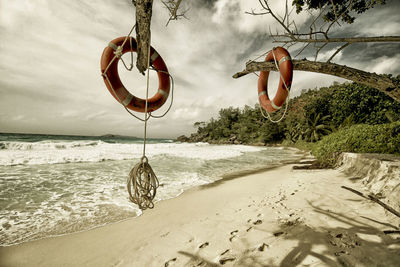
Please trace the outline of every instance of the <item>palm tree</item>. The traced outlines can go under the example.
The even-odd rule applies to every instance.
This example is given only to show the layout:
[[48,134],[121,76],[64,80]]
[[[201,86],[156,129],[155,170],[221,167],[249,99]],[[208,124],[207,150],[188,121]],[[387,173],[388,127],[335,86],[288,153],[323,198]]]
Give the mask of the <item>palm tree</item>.
[[329,134],[333,131],[333,127],[330,125],[328,120],[331,116],[332,115],[320,116],[323,114],[319,113],[317,114],[313,113],[310,117],[307,117],[307,128],[304,133],[307,141],[315,142],[319,140],[325,135]]

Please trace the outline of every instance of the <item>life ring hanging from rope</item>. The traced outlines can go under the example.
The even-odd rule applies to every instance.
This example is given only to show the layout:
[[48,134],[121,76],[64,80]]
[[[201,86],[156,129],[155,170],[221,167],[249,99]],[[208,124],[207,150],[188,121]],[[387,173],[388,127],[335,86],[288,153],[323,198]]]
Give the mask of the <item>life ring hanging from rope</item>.
[[274,98],[271,100],[268,95],[268,83],[269,71],[261,71],[259,76],[258,83],[258,95],[260,104],[262,108],[269,112],[273,112],[281,108],[285,102],[288,96],[291,86],[293,74],[293,66],[291,58],[289,52],[285,48],[281,47],[275,47],[268,53],[265,59],[266,62],[275,62],[280,73],[280,80],[277,92]]
[[[144,113],[145,112],[146,100],[136,97],[129,92],[122,83],[118,74],[118,63],[121,57],[124,53],[137,51],[137,44],[135,38],[129,36],[129,37],[124,36],[112,40],[104,50],[101,59],[101,71],[103,75],[103,79],[108,89],[115,99],[127,108],[131,110]],[[170,89],[170,78],[166,64],[162,58],[153,47],[150,47],[150,63],[157,72],[159,84],[159,87],[156,94],[147,100],[147,112],[151,112],[160,108],[166,101],[168,97]],[[127,41],[124,40],[128,37]]]

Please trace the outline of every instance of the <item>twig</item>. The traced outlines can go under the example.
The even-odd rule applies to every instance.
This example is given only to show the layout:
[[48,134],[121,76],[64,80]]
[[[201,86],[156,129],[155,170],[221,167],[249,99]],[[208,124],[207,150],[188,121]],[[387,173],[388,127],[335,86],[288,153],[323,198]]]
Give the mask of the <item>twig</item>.
[[366,196],[362,193],[356,190],[345,186],[341,186],[342,188],[350,191],[362,197],[370,200],[374,202],[375,202],[380,205],[385,209],[398,217],[400,217],[400,213],[391,207],[381,201],[371,194],[368,194],[368,196]]
[[185,16],[186,12],[190,9],[187,9],[178,14],[178,11],[180,7],[182,0],[165,0],[167,1],[162,1],[162,2],[166,8],[167,8],[170,13],[170,16],[167,23],[166,24],[167,27],[169,23],[172,20],[177,20],[181,17],[188,18]]
[[335,53],[327,60],[328,64],[340,51],[349,45],[350,45],[350,43],[346,43],[343,45],[335,51]]
[[384,230],[383,233],[386,234],[395,234],[399,233],[400,235],[400,230]]

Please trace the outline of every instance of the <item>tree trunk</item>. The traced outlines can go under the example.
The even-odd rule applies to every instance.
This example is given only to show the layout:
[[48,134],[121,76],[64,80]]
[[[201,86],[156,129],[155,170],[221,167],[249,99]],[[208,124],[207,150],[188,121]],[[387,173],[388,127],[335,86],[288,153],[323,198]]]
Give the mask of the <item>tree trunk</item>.
[[137,60],[136,65],[138,70],[143,74],[147,68],[148,62],[148,52],[151,35],[150,27],[151,23],[152,9],[153,0],[136,0],[136,30],[137,52]]
[[[391,97],[400,103],[400,91],[399,84],[397,84],[389,78],[375,73],[371,73],[345,66],[332,63],[308,61],[309,60],[292,60],[294,70],[314,72],[332,75],[343,78],[378,89]],[[232,78],[238,78],[253,72],[260,71],[277,71],[274,62],[251,62],[246,65],[246,69],[243,71],[235,74]]]

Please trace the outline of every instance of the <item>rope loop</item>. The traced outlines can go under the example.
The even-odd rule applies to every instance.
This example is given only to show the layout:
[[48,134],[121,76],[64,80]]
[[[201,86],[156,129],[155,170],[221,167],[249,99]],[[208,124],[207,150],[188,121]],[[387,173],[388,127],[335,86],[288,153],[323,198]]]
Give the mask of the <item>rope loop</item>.
[[141,160],[139,161],[142,163],[148,163],[148,158],[146,156],[142,156]]

